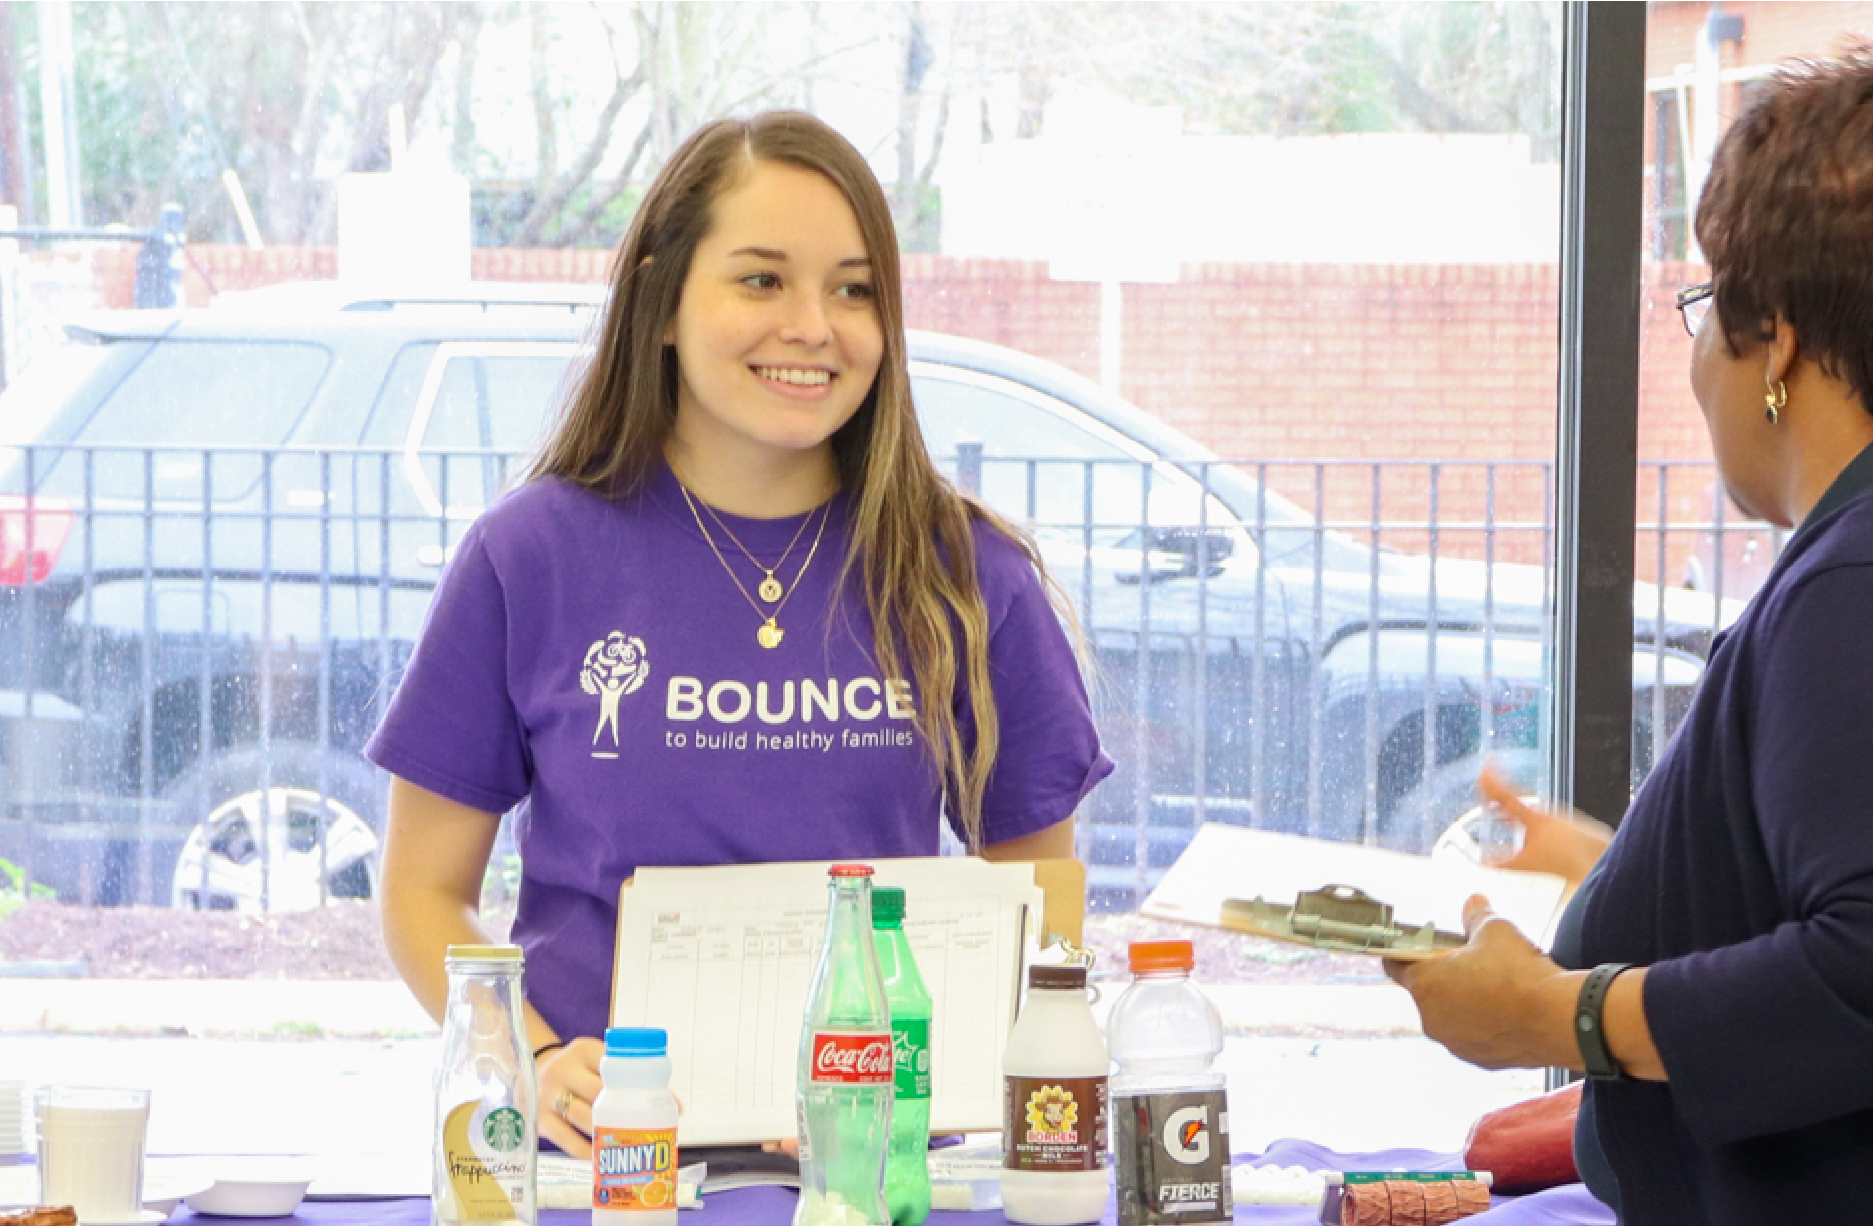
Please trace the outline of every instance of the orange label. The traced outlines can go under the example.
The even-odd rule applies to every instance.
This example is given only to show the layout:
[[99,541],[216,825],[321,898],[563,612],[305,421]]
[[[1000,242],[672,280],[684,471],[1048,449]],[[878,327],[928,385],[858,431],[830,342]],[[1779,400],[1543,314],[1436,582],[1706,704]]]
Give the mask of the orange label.
[[593,1147],[594,1178],[592,1207],[616,1211],[647,1211],[674,1208],[676,1201],[676,1129],[642,1130],[599,1128],[595,1131]]

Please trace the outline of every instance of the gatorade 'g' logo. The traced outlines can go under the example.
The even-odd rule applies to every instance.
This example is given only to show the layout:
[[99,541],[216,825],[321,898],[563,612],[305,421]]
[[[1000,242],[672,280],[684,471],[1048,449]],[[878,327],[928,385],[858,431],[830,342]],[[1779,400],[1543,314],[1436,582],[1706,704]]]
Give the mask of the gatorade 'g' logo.
[[1199,1165],[1208,1160],[1211,1152],[1211,1134],[1208,1125],[1208,1106],[1191,1106],[1172,1113],[1165,1122],[1161,1138],[1165,1150],[1177,1162],[1187,1165]]

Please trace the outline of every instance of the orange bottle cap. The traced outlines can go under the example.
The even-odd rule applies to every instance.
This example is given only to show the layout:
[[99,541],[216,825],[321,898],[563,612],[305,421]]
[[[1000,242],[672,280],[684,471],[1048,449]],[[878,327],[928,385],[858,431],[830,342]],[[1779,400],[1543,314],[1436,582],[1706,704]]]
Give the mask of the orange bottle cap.
[[1132,942],[1129,947],[1129,964],[1132,972],[1168,970],[1191,970],[1194,964],[1194,954],[1192,942],[1188,940],[1162,940],[1164,941]]

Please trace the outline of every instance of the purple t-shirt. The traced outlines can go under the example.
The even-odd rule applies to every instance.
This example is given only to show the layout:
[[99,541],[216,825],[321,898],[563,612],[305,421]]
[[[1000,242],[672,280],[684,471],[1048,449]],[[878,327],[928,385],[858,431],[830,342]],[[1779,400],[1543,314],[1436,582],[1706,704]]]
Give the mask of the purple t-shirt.
[[[756,643],[762,620],[709,547],[668,468],[660,466],[639,493],[613,500],[555,478],[534,482],[505,496],[468,530],[437,591],[415,654],[366,756],[389,772],[469,807],[501,813],[527,799],[516,828],[524,867],[514,938],[527,949],[527,997],[561,1036],[600,1035],[607,1022],[618,888],[640,867],[936,854],[944,804],[939,778],[915,725],[912,683],[879,675],[868,609],[854,582],[834,592],[848,540],[846,497],[830,501],[816,555],[794,583],[822,520],[815,511],[775,576],[791,590],[775,619],[785,638],[771,651]],[[991,630],[991,672],[1002,743],[982,811],[984,843],[1004,841],[1059,823],[1113,767],[1101,750],[1075,657],[1034,570],[1015,544],[978,524],[976,565]],[[727,528],[766,566],[779,560],[804,519],[756,520],[723,515]],[[755,599],[763,575],[703,511],[723,556]],[[949,697],[962,714],[966,691]]]

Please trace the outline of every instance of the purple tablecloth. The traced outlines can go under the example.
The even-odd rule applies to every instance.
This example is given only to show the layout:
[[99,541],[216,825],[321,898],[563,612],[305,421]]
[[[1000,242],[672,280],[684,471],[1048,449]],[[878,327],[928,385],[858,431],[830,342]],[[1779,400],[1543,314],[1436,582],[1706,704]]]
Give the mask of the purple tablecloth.
[[[1274,1143],[1264,1155],[1236,1155],[1236,1161],[1258,1165],[1299,1166],[1312,1170],[1460,1170],[1462,1162],[1454,1155],[1403,1149],[1345,1155],[1305,1141],[1285,1140]],[[1470,1226],[1614,1226],[1614,1215],[1577,1183],[1521,1198],[1499,1198],[1490,1212],[1464,1220]],[[771,1188],[749,1188],[709,1196],[701,1209],[682,1213],[682,1226],[787,1226],[797,1201],[793,1191]],[[253,1219],[254,1226],[385,1224],[389,1226],[427,1226],[430,1219],[427,1198],[393,1201],[307,1203],[291,1218]],[[1317,1207],[1238,1206],[1234,1221],[1247,1226],[1303,1226],[1317,1221]],[[982,1213],[937,1212],[930,1215],[931,1226],[997,1226],[1005,1220],[998,1210]],[[540,1226],[582,1226],[591,1219],[584,1211],[549,1211],[540,1214]],[[250,1219],[195,1217],[184,1207],[170,1222],[198,1221],[201,1226],[237,1226]],[[1102,1221],[1110,1226],[1115,1220],[1111,1206]]]

